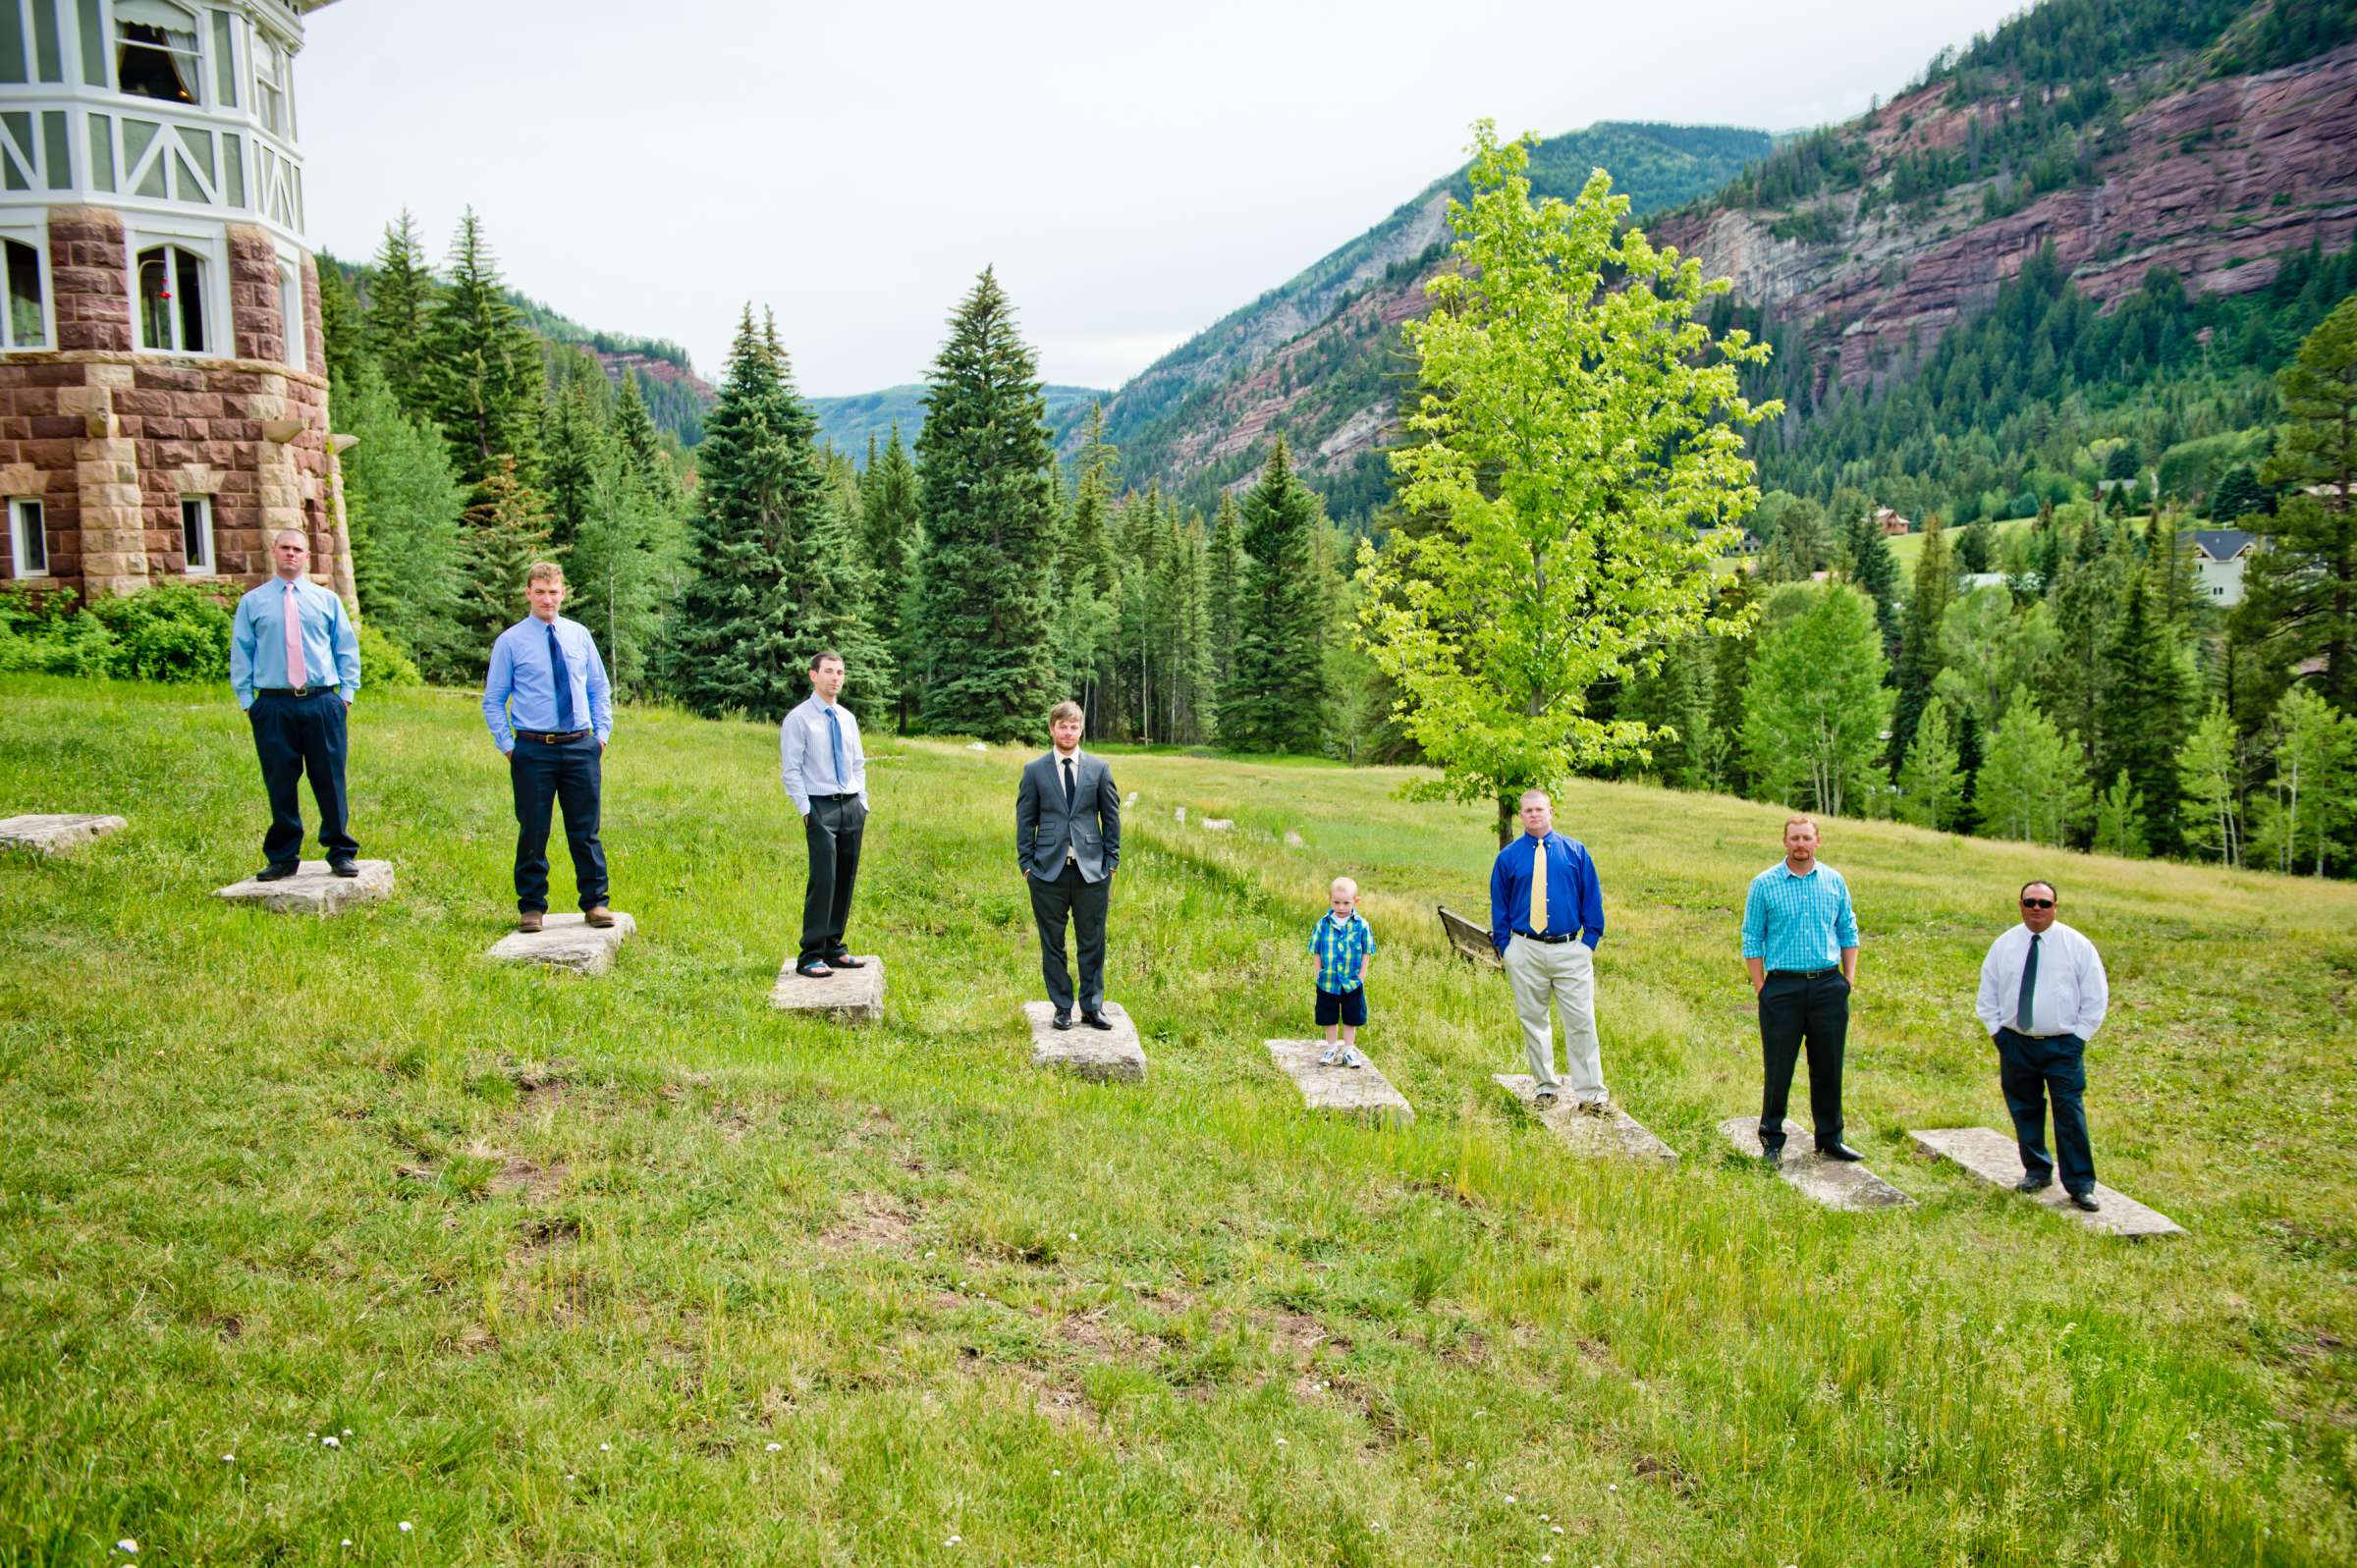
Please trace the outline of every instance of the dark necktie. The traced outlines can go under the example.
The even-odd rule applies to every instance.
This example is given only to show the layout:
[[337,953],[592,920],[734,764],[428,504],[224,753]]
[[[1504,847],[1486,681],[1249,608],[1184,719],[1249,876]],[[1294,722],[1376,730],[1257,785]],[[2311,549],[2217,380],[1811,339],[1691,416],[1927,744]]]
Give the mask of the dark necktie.
[[570,674],[553,623],[545,624],[549,660],[555,690],[558,733],[570,733],[576,727]]
[[2041,934],[2033,934],[2031,946],[2023,968],[2015,1025],[2016,1031],[2028,1035],[2032,1030],[2033,1008],[2041,946]]
[[1069,814],[1072,806],[1075,790],[1072,769],[1072,759],[1067,758],[1062,761],[1063,771],[1063,785],[1065,800]]

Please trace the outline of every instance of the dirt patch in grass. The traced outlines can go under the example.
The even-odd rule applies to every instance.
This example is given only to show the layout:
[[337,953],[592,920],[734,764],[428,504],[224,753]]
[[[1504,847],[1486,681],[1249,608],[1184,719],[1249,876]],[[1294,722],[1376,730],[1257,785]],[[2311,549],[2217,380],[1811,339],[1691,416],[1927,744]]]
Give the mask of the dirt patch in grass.
[[851,1211],[818,1237],[818,1247],[827,1252],[865,1251],[906,1251],[914,1242],[918,1214],[897,1205],[881,1194],[861,1194]]
[[489,1183],[489,1193],[495,1197],[521,1197],[535,1203],[553,1197],[562,1185],[566,1170],[562,1162],[542,1165],[519,1156],[505,1155],[495,1151],[484,1151],[482,1157],[499,1161],[501,1166]]

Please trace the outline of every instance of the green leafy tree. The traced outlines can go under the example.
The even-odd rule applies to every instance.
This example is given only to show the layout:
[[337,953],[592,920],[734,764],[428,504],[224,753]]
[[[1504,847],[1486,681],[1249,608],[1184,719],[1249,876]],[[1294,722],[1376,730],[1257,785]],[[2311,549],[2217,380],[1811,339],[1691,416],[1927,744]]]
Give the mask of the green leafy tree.
[[462,520],[467,502],[438,429],[403,409],[377,364],[363,357],[350,380],[338,384],[333,395],[337,428],[358,438],[342,459],[341,471],[361,616],[391,634],[432,681],[451,682],[473,677],[461,620],[463,550]]
[[2333,709],[2321,694],[2303,685],[2287,690],[2271,720],[2275,768],[2271,791],[2263,801],[2252,834],[2252,848],[2257,858],[2289,875],[2307,866],[2320,878],[2338,849],[2336,838],[2357,815],[2357,721]]
[[2016,610],[2012,592],[2001,583],[1980,587],[1947,605],[1942,616],[1943,668],[1933,682],[1936,693],[1946,698],[1953,709],[1973,716],[1984,732],[1993,730],[2003,717],[2004,704],[2015,689],[2031,684],[2051,654],[2054,636],[2051,613],[2042,600]]
[[363,324],[365,347],[381,367],[394,396],[407,414],[439,417],[431,387],[429,347],[437,310],[439,287],[427,266],[413,218],[405,208],[396,224],[387,227],[374,262]]
[[2342,714],[2357,712],[2357,507],[2351,507],[2357,480],[2357,296],[2350,297],[2304,339],[2294,359],[2276,377],[2283,421],[2264,477],[2288,489],[2274,517],[2264,520],[2266,546],[2246,568],[2244,617],[2267,629],[2280,663],[2322,662],[2313,683]]
[[1046,585],[1057,531],[1049,479],[1053,461],[1035,357],[1017,333],[1012,304],[987,267],[958,308],[930,377],[917,453],[924,524],[922,660],[911,676],[921,683],[921,723],[929,730],[1003,739],[1036,735],[1056,693]]
[[1291,470],[1288,448],[1281,435],[1273,445],[1259,480],[1242,504],[1243,579],[1237,602],[1232,675],[1221,692],[1218,726],[1223,744],[1240,750],[1316,753],[1322,748],[1324,692],[1323,642],[1326,602],[1316,566],[1316,534],[1325,525],[1319,501]]
[[448,286],[434,299],[422,354],[426,404],[451,446],[457,468],[479,502],[489,497],[487,478],[510,459],[518,481],[528,486],[538,481],[545,374],[540,343],[507,296],[495,256],[471,208],[463,215],[450,254]]
[[1838,816],[1862,799],[1881,748],[1894,694],[1883,684],[1887,668],[1873,615],[1860,592],[1837,582],[1808,593],[1811,603],[1804,614],[1765,630],[1745,693],[1744,745],[1755,793]]
[[2191,735],[2179,759],[2179,787],[2182,798],[2183,836],[2188,849],[2215,854],[2224,866],[2242,863],[2241,736],[2222,702],[2214,702]]
[[1953,829],[1960,823],[1966,779],[1946,701],[1933,695],[1923,709],[1899,770],[1895,814],[1903,821],[1932,829]]
[[1431,524],[1423,533],[1398,532],[1381,554],[1362,546],[1362,645],[1398,688],[1405,730],[1444,776],[1424,793],[1496,800],[1499,841],[1510,838],[1519,791],[1634,755],[1651,737],[1642,724],[1591,715],[1588,694],[1600,680],[1625,676],[1696,629],[1734,630],[1717,617],[1711,564],[1721,548],[1716,529],[1746,514],[1758,499],[1742,434],[1781,405],[1753,406],[1739,390],[1739,368],[1766,361],[1767,350],[1736,330],[1714,341],[1696,309],[1728,287],[1622,226],[1628,205],[1599,170],[1573,202],[1531,203],[1524,143],[1500,144],[1487,121],[1477,126],[1470,204],[1452,202],[1455,261],[1427,283],[1434,312],[1402,329],[1419,361],[1423,392],[1405,420],[1412,442],[1392,453],[1401,510]]
[[2005,716],[1988,742],[1986,757],[1977,777],[1975,795],[1983,833],[1992,837],[2059,845],[2084,827],[2092,806],[2086,762],[2080,748],[2040,710],[2025,689],[2017,689],[2006,704]]
[[2115,774],[2113,784],[2096,799],[2092,848],[2098,852],[2142,859],[2151,853],[2142,792],[2134,786],[2126,770]]

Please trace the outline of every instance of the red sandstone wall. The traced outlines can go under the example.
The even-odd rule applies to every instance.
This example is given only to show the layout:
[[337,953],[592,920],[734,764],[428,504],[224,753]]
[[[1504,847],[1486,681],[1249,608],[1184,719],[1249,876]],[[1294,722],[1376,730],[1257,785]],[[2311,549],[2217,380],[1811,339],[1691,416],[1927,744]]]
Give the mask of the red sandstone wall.
[[133,348],[133,321],[124,227],[118,214],[96,207],[61,207],[50,210],[49,223],[52,278],[59,349],[127,351]]

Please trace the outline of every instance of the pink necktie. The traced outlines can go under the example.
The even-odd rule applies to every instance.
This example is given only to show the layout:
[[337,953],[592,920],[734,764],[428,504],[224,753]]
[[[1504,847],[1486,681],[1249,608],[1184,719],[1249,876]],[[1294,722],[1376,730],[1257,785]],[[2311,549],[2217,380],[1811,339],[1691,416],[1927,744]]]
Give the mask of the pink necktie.
[[295,688],[303,688],[308,684],[304,660],[299,599],[297,585],[291,581],[286,584],[285,603],[285,642],[288,685]]

